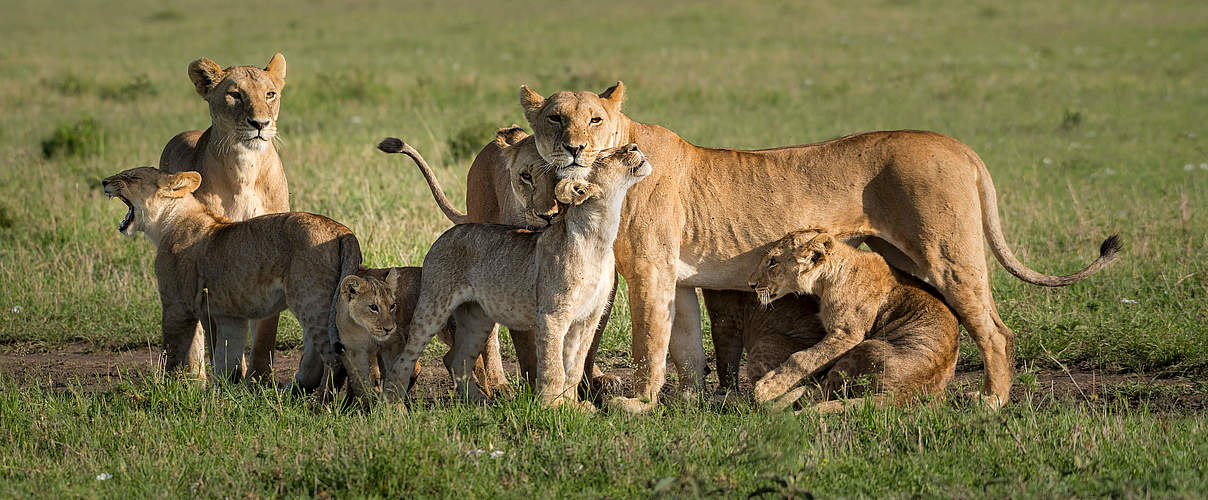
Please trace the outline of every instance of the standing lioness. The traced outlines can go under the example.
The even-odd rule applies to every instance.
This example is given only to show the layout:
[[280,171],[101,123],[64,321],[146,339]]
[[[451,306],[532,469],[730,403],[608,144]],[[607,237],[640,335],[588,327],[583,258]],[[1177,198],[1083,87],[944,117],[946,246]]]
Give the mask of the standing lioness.
[[[194,130],[179,133],[164,147],[159,163],[160,170],[171,173],[193,171],[201,174],[203,182],[193,195],[211,212],[236,222],[263,214],[286,212],[290,209],[287,183],[281,161],[273,142],[277,132],[277,121],[286,74],[286,63],[283,55],[277,52],[263,69],[251,66],[235,66],[224,68],[206,57],[189,63],[188,73],[197,93],[208,103],[212,124],[206,131]],[[275,343],[278,318],[274,316],[256,322],[249,375],[259,378],[271,378],[271,356]],[[201,377],[202,337],[200,331],[192,337],[177,340],[191,343],[190,349],[179,349],[166,343],[168,370],[182,366]]]
[[188,348],[199,322],[204,327],[216,371],[230,380],[240,379],[248,321],[276,316],[288,307],[304,328],[304,353],[294,380],[295,387],[310,391],[322,382],[324,360],[337,360],[328,336],[335,327],[333,304],[340,277],[355,272],[362,259],[358,241],[347,227],[323,216],[297,212],[266,215],[236,223],[210,212],[193,194],[203,181],[197,172],[168,173],[147,166],[121,172],[102,181],[106,194],[124,201],[129,210],[117,228],[126,237],[143,231],[156,247],[155,271],[163,310],[162,330],[169,359],[185,355],[180,351]]
[[895,267],[917,276],[937,288],[969,331],[984,358],[986,377],[982,390],[986,402],[994,407],[1006,402],[1013,377],[1013,333],[1000,319],[991,293],[984,241],[1008,272],[1029,283],[1047,286],[1065,286],[1091,275],[1106,265],[1120,244],[1113,238],[1102,244],[1099,258],[1083,270],[1068,276],[1048,276],[1029,269],[1013,256],[1000,227],[993,182],[985,165],[972,149],[952,138],[924,131],[887,131],[863,133],[815,144],[758,150],[697,147],[662,126],[635,122],[621,112],[626,88],[620,83],[598,95],[591,92],[558,92],[546,98],[523,86],[519,97],[533,131],[533,146],[542,159],[557,166],[560,178],[577,178],[607,148],[635,142],[660,168],[627,197],[615,246],[617,267],[627,282],[632,323],[635,398],[613,400],[612,405],[632,412],[651,409],[663,384],[668,351],[680,372],[682,385],[693,390],[702,384],[704,363],[699,306],[695,289],[745,290],[747,278],[764,251],[784,234],[803,227],[826,227],[837,232],[856,234]]
[[959,326],[957,319],[930,287],[910,275],[890,268],[880,255],[837,243],[833,236],[821,230],[800,230],[787,235],[772,246],[750,278],[750,286],[765,305],[785,295],[803,293],[817,295],[819,300],[819,317],[825,328],[825,336],[814,344],[787,355],[781,364],[765,374],[755,382],[754,394],[756,402],[766,402],[781,395],[804,378],[829,370],[822,386],[829,397],[862,376],[873,376],[876,385],[868,392],[886,394],[901,399],[917,394],[935,394],[941,392],[953,375],[957,358]]
[[471,400],[482,398],[472,383],[467,383],[466,371],[496,322],[511,328],[536,331],[536,387],[544,405],[577,404],[575,388],[581,378],[592,335],[609,300],[614,280],[612,248],[626,191],[652,172],[651,166],[635,145],[610,150],[597,161],[586,180],[563,180],[553,189],[560,202],[569,205],[558,220],[540,233],[490,224],[463,224],[446,231],[432,246],[424,260],[421,291],[400,365],[394,369],[396,387],[406,382],[413,364],[431,338],[453,314],[457,330],[453,369],[459,389]]

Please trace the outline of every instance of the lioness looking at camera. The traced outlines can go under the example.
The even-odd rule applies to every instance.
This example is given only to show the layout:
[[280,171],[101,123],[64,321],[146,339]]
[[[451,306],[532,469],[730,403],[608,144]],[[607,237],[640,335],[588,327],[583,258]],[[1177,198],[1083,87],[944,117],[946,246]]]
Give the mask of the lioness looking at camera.
[[[263,214],[286,212],[290,209],[287,183],[281,161],[273,142],[277,133],[277,121],[286,74],[286,59],[278,52],[263,69],[251,66],[222,67],[206,57],[189,63],[188,73],[197,93],[208,103],[212,124],[206,131],[194,130],[183,132],[171,139],[161,154],[158,168],[170,173],[192,171],[201,174],[203,182],[193,195],[213,214],[236,222]],[[271,378],[271,356],[275,345],[278,319],[274,316],[256,321],[249,375],[255,378]],[[188,350],[169,345],[164,338],[168,369],[183,367],[194,375],[202,376],[201,361],[204,357],[203,336],[199,330],[195,336],[172,340],[192,343]]]
[[398,390],[431,337],[453,316],[457,330],[452,367],[459,391],[472,402],[482,398],[465,374],[473,355],[480,351],[494,323],[536,332],[536,389],[544,405],[553,406],[569,403],[588,410],[595,407],[577,401],[575,388],[580,381],[591,338],[607,303],[615,281],[612,248],[626,192],[653,171],[636,145],[608,150],[600,156],[585,180],[561,180],[553,190],[559,201],[568,207],[545,231],[535,232],[490,224],[462,224],[447,230],[431,247],[424,261],[421,291],[402,357],[394,369],[394,394],[406,394],[406,387]]
[[[902,401],[913,395],[941,393],[953,376],[958,350],[959,322],[934,290],[916,278],[890,267],[879,254],[861,251],[836,241],[832,234],[813,229],[791,232],[771,247],[750,279],[750,285],[763,305],[790,294],[812,294],[818,297],[820,319],[827,333],[821,340],[807,346],[796,346],[796,352],[785,352],[783,362],[755,381],[754,395],[756,402],[766,402],[785,393],[798,382],[827,370],[822,389],[829,398],[848,385],[850,395],[859,395],[861,390],[874,394],[885,394]],[[864,388],[852,383],[863,376],[872,376],[875,386]],[[818,409],[842,408],[833,404]]]
[[[213,213],[193,195],[203,181],[197,172],[169,173],[150,167],[139,167],[116,174],[101,181],[107,195],[122,200],[129,209],[118,230],[127,237],[142,231],[156,247],[155,270],[163,310],[162,331],[169,359],[184,357],[199,322],[204,327],[215,371],[224,378],[239,381],[249,320],[273,317],[289,308],[304,328],[304,352],[294,379],[294,388],[312,392],[322,382],[324,361],[337,359],[328,337],[335,324],[333,305],[340,277],[355,272],[361,262],[360,244],[348,228],[324,216],[298,212],[264,215],[236,223]],[[331,386],[338,387],[343,377],[337,361]]]
[[603,150],[635,142],[660,168],[627,197],[614,250],[618,269],[628,285],[633,337],[634,397],[613,399],[609,405],[630,412],[647,411],[655,405],[664,382],[668,352],[679,371],[682,390],[691,392],[702,388],[704,369],[700,311],[695,289],[746,290],[748,274],[771,244],[789,232],[804,227],[822,227],[852,235],[888,260],[890,264],[933,285],[951,306],[977,344],[985,364],[983,400],[994,408],[1006,402],[1012,382],[1014,333],[1001,321],[992,298],[984,242],[1011,275],[1041,286],[1065,286],[1095,274],[1115,257],[1120,241],[1111,237],[1100,246],[1100,256],[1082,271],[1066,276],[1050,276],[1033,271],[1017,260],[1003,237],[994,188],[988,169],[972,149],[956,140],[936,133],[907,130],[862,133],[815,144],[758,150],[697,147],[662,126],[635,122],[621,112],[626,90],[620,82],[601,93],[564,91],[545,97],[522,86],[519,100],[533,131],[533,147],[542,159],[556,166],[558,178],[582,178]]

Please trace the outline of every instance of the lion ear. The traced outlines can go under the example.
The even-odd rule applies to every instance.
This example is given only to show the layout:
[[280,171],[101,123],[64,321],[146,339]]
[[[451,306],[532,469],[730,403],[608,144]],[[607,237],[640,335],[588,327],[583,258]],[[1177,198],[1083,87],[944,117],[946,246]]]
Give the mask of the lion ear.
[[282,90],[285,84],[286,72],[286,62],[284,56],[280,53],[276,53],[271,59],[264,70],[269,76],[278,90]]
[[582,180],[574,179],[563,179],[555,188],[555,197],[558,202],[570,205],[578,205],[599,193],[599,189],[596,185]]
[[181,195],[194,192],[201,184],[202,178],[199,173],[191,171],[188,171],[177,174],[171,175],[166,179],[167,183],[160,186],[166,187],[175,194]]
[[625,87],[622,81],[618,81],[614,86],[610,87],[598,95],[600,98],[609,102],[615,110],[619,111],[625,98]]
[[398,268],[391,268],[386,277],[386,282],[392,297],[397,296],[397,292],[400,287],[401,273]]
[[210,59],[204,57],[190,63],[188,67],[189,76],[195,87],[197,93],[204,97],[226,76],[226,72],[217,63]]
[[349,275],[342,280],[339,286],[339,292],[342,300],[346,302],[352,301],[350,299],[364,290],[365,280],[355,275]]
[[519,95],[522,107],[528,121],[532,124],[536,119],[538,114],[544,105],[545,101],[544,97],[532,90],[526,85],[522,85]]
[[502,149],[514,145],[528,136],[527,132],[517,124],[512,124],[510,127],[498,129],[494,141],[498,147]]

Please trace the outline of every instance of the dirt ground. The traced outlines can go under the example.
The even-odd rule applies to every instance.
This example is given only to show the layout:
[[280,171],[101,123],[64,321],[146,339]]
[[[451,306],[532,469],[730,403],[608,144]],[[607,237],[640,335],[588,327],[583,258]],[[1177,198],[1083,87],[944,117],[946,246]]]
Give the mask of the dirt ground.
[[[1097,406],[1115,404],[1144,405],[1153,411],[1178,413],[1208,409],[1208,381],[1185,378],[1165,378],[1136,374],[1105,373],[1086,370],[1058,370],[1044,369],[1023,375],[1013,388],[1011,401],[1018,403],[1030,401],[1039,405],[1081,403]],[[61,389],[73,386],[90,391],[106,391],[120,380],[146,377],[162,369],[162,351],[155,346],[123,351],[97,350],[85,344],[70,344],[50,349],[26,346],[0,346],[0,375],[13,380],[24,386]],[[453,385],[438,358],[422,359],[418,382],[412,396],[436,399],[449,397]],[[301,350],[276,351],[273,366],[276,381],[282,385],[289,381],[301,356]],[[950,394],[961,394],[978,389],[981,372],[958,372],[949,389]],[[612,365],[605,371],[620,378],[627,392],[632,370],[621,360],[606,360]],[[519,371],[514,361],[505,360],[505,368],[512,377]],[[742,379],[743,388],[749,390],[751,381]]]

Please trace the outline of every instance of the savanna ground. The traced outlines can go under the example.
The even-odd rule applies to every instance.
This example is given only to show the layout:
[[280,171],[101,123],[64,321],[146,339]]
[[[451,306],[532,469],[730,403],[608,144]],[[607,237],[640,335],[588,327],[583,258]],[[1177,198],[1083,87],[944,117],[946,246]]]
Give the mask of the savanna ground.
[[[1201,2],[1103,3],[855,1],[843,7],[779,2],[734,2],[713,5],[624,3],[531,6],[467,3],[294,2],[170,7],[153,1],[113,5],[7,1],[0,19],[0,185],[0,431],[0,496],[454,496],[820,495],[825,496],[1202,496],[1208,489],[1206,398],[1208,354],[1208,5]],[[696,144],[752,148],[813,142],[858,131],[901,128],[931,129],[961,139],[980,153],[994,176],[1008,240],[1023,261],[1044,272],[1070,272],[1090,260],[1103,236],[1119,231],[1127,245],[1120,261],[1098,276],[1062,290],[1024,285],[994,264],[993,285],[1003,319],[1017,331],[1018,377],[1012,405],[994,414],[955,398],[939,405],[821,417],[674,401],[645,417],[541,410],[523,393],[477,409],[449,402],[437,342],[429,349],[422,396],[408,416],[390,410],[344,411],[260,389],[203,389],[160,376],[156,369],[159,308],[146,238],[124,240],[114,230],[125,208],[104,198],[98,180],[127,167],[156,164],[162,145],[177,132],[208,125],[207,111],[184,74],[188,61],[207,55],[222,64],[263,64],[278,50],[288,58],[279,147],[289,175],[293,209],[327,214],[355,230],[372,265],[419,264],[428,245],[447,225],[413,166],[372,148],[385,135],[404,137],[432,161],[453,200],[461,199],[468,162],[499,126],[523,122],[515,91],[524,82],[545,94],[562,89],[603,89],[619,79],[630,87],[625,110],[633,119],[665,125]],[[628,373],[630,329],[623,294],[606,335],[602,359],[609,371]],[[301,337],[288,316],[279,340],[281,376],[292,370]],[[963,346],[957,391],[976,388],[981,363],[974,348]]]

